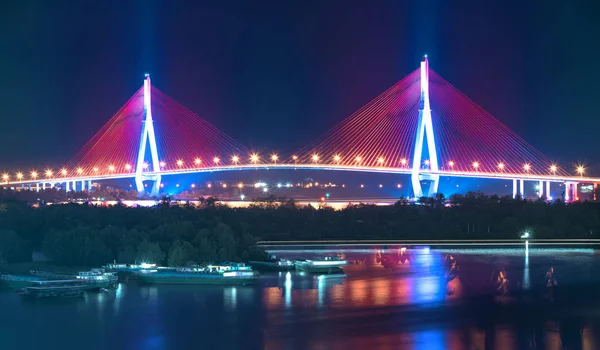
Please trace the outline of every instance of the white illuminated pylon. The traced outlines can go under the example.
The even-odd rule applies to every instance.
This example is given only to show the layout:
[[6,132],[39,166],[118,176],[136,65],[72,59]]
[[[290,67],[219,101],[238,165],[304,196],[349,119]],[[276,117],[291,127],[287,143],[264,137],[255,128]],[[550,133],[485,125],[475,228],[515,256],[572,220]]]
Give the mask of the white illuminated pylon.
[[[142,131],[140,139],[139,151],[137,159],[135,178],[137,191],[141,193],[145,190],[143,180],[154,180],[154,182],[151,193],[153,195],[157,195],[160,187],[161,175],[156,172],[161,172],[156,141],[152,117],[151,102],[151,84],[149,74],[146,74],[144,82],[143,94],[144,100],[144,119],[142,122]],[[149,175],[144,174],[144,168],[146,148],[147,143],[149,143],[151,156],[152,170],[155,174]]]
[[439,182],[439,175],[426,173],[422,174],[421,169],[423,162],[422,158],[423,142],[425,135],[427,139],[427,145],[429,157],[429,171],[436,172],[439,170],[433,130],[432,119],[429,96],[429,77],[427,56],[425,56],[420,66],[420,74],[421,90],[420,105],[417,128],[411,178],[413,187],[414,194],[416,198],[423,196],[423,192],[420,181],[423,180],[430,180],[431,184],[429,187],[428,196],[432,196],[437,193]]

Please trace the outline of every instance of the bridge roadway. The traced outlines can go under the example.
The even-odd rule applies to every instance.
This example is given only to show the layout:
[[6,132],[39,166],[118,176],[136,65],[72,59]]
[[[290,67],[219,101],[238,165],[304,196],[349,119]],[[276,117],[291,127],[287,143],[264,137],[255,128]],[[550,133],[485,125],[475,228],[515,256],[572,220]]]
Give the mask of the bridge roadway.
[[[162,176],[225,171],[258,170],[312,170],[366,172],[371,173],[404,174],[409,175],[413,173],[411,168],[374,167],[322,164],[293,164],[283,163],[281,164],[257,164],[229,165],[201,168],[190,168],[165,170],[158,172],[144,172],[143,177],[149,177],[157,175]],[[456,171],[446,170],[432,171],[428,169],[420,169],[419,175],[438,175],[446,177],[456,177],[490,179],[511,180],[544,181],[562,183],[566,182],[581,183],[600,183],[600,178],[596,178],[584,176],[573,176],[569,177],[553,175],[546,175],[503,173],[488,173],[473,171]],[[27,179],[4,182],[0,185],[13,185],[46,183],[50,184],[78,181],[92,181],[134,178],[136,173],[129,172],[127,173],[103,174],[73,177],[67,176],[62,177]]]

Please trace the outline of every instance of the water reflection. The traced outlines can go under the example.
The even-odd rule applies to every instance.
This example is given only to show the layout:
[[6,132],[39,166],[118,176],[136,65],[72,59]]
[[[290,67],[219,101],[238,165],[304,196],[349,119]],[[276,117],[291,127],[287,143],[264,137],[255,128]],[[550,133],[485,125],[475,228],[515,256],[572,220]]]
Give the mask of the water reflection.
[[[594,275],[572,273],[589,264],[589,270],[600,268],[600,255],[572,255],[568,257],[541,254],[526,245],[509,254],[485,254],[473,255],[424,249],[404,250],[393,247],[382,247],[363,253],[344,253],[352,262],[342,275],[315,275],[297,272],[267,273],[262,275],[257,286],[142,286],[132,282],[118,285],[116,289],[106,293],[88,294],[86,298],[59,303],[22,303],[14,293],[0,295],[0,308],[8,317],[0,318],[0,334],[4,341],[2,349],[69,348],[63,339],[64,329],[69,329],[73,341],[94,343],[99,348],[158,349],[212,348],[323,349],[488,349],[549,348],[598,349],[596,334],[600,334],[594,312],[600,305],[592,283]],[[30,339],[9,330],[16,329],[27,331],[35,328],[41,340]],[[509,293],[509,298],[493,298],[499,288],[498,294]],[[547,291],[553,291],[552,299],[542,298]],[[5,345],[18,344],[18,348]]]

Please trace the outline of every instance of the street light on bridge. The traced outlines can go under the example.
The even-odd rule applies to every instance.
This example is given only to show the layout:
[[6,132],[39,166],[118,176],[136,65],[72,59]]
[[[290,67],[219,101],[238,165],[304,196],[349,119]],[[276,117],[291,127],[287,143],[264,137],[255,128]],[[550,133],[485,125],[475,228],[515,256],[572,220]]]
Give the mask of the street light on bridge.
[[449,161],[448,164],[449,167],[452,168],[454,167],[455,163],[454,161]]
[[114,172],[115,170],[115,166],[113,165],[109,165],[108,169],[110,172]]
[[276,154],[272,154],[271,157],[271,161],[274,163],[276,163],[278,159],[278,155]]
[[218,165],[220,161],[219,157],[215,157],[214,156],[213,161],[216,165]]
[[8,183],[9,177],[10,176],[6,173],[5,172],[2,176],[3,180]]
[[505,164],[501,162],[497,164],[497,166],[500,171],[503,171],[505,167]]
[[18,173],[17,171],[16,176],[18,180],[22,180],[23,176],[23,173],[19,172]]
[[[132,168],[130,164],[127,164],[126,163],[125,168],[127,171],[131,170],[131,168]],[[79,174],[79,170],[78,168],[78,172]]]
[[194,161],[195,165],[199,166],[201,164],[201,160],[200,158],[196,158]]
[[61,174],[62,176],[66,176],[68,172],[67,173],[67,169],[63,168],[61,170]]
[[166,164],[164,161],[160,161],[159,163],[159,167],[162,168],[163,168],[167,165]]
[[48,178],[52,177],[53,173],[54,172],[50,169],[47,169],[45,172],[46,177]]
[[335,162],[339,164],[341,160],[341,156],[339,154],[335,154],[334,157],[333,156]]
[[233,164],[237,164],[239,161],[239,156],[235,155],[233,155],[231,159]]
[[581,176],[585,173],[585,169],[583,165],[578,165],[576,170],[579,175]]
[[527,164],[524,164],[523,169],[527,172],[529,172],[531,168],[531,165],[529,163],[525,163]]
[[358,156],[355,158],[356,162],[360,164],[362,160],[362,157],[360,156]]
[[183,160],[180,159],[176,161],[177,166],[182,167],[184,163]]
[[257,163],[259,160],[259,155],[256,153],[252,153],[250,157],[251,162],[253,163]]
[[383,157],[379,157],[377,161],[380,166],[384,164],[385,159]]
[[478,169],[480,164],[478,164],[480,163],[476,161],[472,163],[473,168],[476,170]]
[[554,174],[552,175],[556,175],[557,167],[555,164],[553,164],[550,167],[550,171]]
[[319,155],[317,154],[313,154],[312,157],[312,161],[315,163],[319,161]]
[[407,164],[407,160],[404,158],[403,157],[400,161],[403,166]]
[[31,171],[30,175],[32,179],[36,180],[35,179],[37,178],[38,174],[36,171]]

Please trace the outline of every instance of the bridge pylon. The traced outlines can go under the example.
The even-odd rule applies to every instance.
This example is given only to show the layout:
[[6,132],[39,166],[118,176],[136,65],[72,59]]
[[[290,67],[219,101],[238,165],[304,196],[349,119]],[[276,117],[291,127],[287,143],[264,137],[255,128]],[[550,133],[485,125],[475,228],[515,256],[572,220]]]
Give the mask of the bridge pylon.
[[[439,167],[433,129],[432,119],[429,95],[429,69],[427,55],[422,60],[420,67],[420,81],[421,89],[420,104],[412,167],[411,179],[413,188],[414,196],[418,198],[423,196],[423,190],[421,184],[422,179],[431,181],[428,192],[428,196],[431,197],[437,193],[439,182],[439,175],[427,174],[420,173],[424,165],[432,171],[438,171]],[[427,140],[428,162],[423,161],[423,143],[425,136]]]
[[[144,100],[144,118],[142,122],[142,127],[139,147],[135,175],[136,188],[139,193],[146,192],[143,181],[146,180],[153,180],[154,182],[150,193],[155,196],[158,195],[161,181],[160,169],[160,165],[152,116],[151,99],[151,83],[149,74],[145,74],[143,94]],[[148,174],[144,173],[149,171],[146,167],[145,157],[147,144],[149,144],[150,150],[152,173]]]

